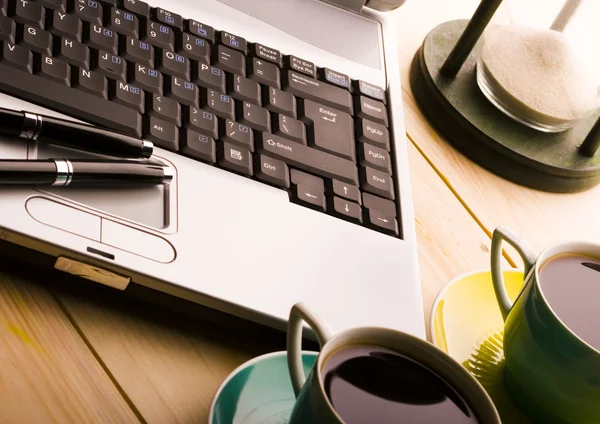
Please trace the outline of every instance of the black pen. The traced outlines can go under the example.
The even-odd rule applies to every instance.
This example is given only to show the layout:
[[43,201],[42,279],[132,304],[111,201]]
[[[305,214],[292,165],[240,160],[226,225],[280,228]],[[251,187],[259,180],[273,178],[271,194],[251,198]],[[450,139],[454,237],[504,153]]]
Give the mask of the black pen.
[[22,111],[0,108],[0,133],[7,135],[36,140],[43,143],[66,147],[106,155],[124,158],[150,158],[153,152],[153,142],[139,139],[117,132],[86,124],[38,114]]
[[121,160],[109,161],[100,160],[96,161],[67,159],[21,160],[6,159],[8,160],[0,160],[0,185],[26,185],[108,187],[133,187],[164,184],[169,183],[173,177],[173,170],[169,167],[151,163]]

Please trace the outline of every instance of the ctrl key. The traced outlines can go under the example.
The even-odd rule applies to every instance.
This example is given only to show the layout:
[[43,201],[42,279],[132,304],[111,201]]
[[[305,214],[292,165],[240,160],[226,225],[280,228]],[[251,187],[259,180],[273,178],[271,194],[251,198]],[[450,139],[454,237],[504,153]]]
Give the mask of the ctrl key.
[[395,218],[384,214],[378,211],[373,209],[369,209],[367,216],[368,222],[371,227],[378,230],[382,230],[385,232],[390,233],[397,236],[399,234],[398,230],[398,226],[397,222]]
[[257,177],[261,180],[274,185],[285,188],[290,188],[290,176],[288,166],[282,161],[260,154],[258,158],[256,166],[257,172]]

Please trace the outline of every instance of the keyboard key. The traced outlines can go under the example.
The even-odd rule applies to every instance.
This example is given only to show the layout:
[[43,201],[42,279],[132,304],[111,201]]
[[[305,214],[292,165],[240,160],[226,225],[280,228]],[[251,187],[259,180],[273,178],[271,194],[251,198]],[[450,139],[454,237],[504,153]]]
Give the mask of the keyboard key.
[[373,209],[378,211],[386,215],[394,217],[397,216],[396,208],[395,204],[391,200],[385,199],[372,195],[369,193],[363,193],[363,202],[365,207],[369,209]]
[[286,115],[296,119],[297,116],[297,108],[296,99],[293,94],[283,91],[273,87],[264,87],[265,95],[264,103],[266,108],[272,112]]
[[[82,91],[73,89],[35,75],[26,73],[5,64],[3,61],[0,65],[0,91],[13,95],[19,95],[24,92],[28,92],[28,100],[35,103],[42,104],[57,111],[100,126],[110,128],[137,137],[141,136],[142,131],[141,115],[135,110],[117,103],[108,101]],[[7,49],[3,49],[5,54]],[[25,49],[25,53],[30,53]]]
[[247,150],[226,142],[224,142],[218,151],[218,161],[220,165],[236,172],[250,176],[253,176],[253,166],[251,153]]
[[277,115],[277,119],[274,119],[273,126],[273,133],[305,145],[307,144],[307,140],[306,131],[305,125],[300,121],[281,114]]
[[67,14],[62,11],[56,10],[49,14],[50,17],[48,29],[53,35],[65,37],[78,42],[82,42],[82,22],[75,14]]
[[159,48],[171,51],[174,51],[175,47],[173,30],[168,26],[151,21],[148,21],[146,25],[146,36],[144,40],[150,44]]
[[49,55],[50,57],[52,50],[52,37],[50,33],[46,31],[30,25],[23,25],[23,33],[22,40],[20,44],[24,47],[36,53]]
[[144,131],[144,137],[153,142],[157,146],[173,151],[177,151],[179,147],[179,131],[175,124],[160,119],[155,116],[146,117]]
[[42,29],[44,24],[44,10],[41,4],[37,2],[29,0],[14,0],[10,2],[9,9],[9,16],[18,23],[22,24],[26,24]]
[[384,89],[380,87],[367,83],[363,81],[355,81],[355,88],[359,94],[370,97],[381,102],[386,103],[386,98]]
[[185,20],[185,31],[189,33],[203,38],[214,44],[216,40],[214,28],[194,20]]
[[147,95],[146,113],[151,116],[155,116],[162,120],[170,122],[179,127],[181,126],[181,105],[174,100],[157,94]]
[[367,144],[363,144],[362,147],[358,149],[360,160],[361,165],[366,166],[370,166],[391,175],[392,173],[391,162],[389,154],[386,150]]
[[158,55],[157,65],[157,69],[164,74],[166,74],[180,77],[187,80],[190,80],[190,67],[189,60],[182,55],[168,50],[163,50],[162,54]]
[[342,88],[349,89],[351,88],[350,78],[346,75],[332,70],[328,68],[324,68],[321,73],[321,78],[326,82],[333,84]]
[[185,105],[199,107],[199,92],[198,87],[194,84],[179,77],[172,76],[165,78],[165,93],[167,97],[171,98],[181,104]]
[[107,100],[108,96],[108,85],[106,77],[102,74],[98,72],[92,71],[82,68],[78,68],[77,72],[74,74],[72,86],[78,89],[102,98]]
[[[38,0],[39,3],[47,9],[56,10],[60,11],[64,13],[66,11],[67,1],[65,0]],[[0,4],[2,1],[0,0]]]
[[61,37],[55,53],[56,56],[61,59],[72,65],[83,68],[88,69],[90,68],[90,53],[89,49],[86,45],[65,37]]
[[228,119],[223,123],[223,127],[221,130],[222,140],[242,147],[252,152],[254,151],[254,138],[253,131],[247,126]]
[[353,114],[353,106],[352,97],[349,91],[308,77],[293,71],[288,71],[285,73],[284,90],[300,97],[330,106],[346,113]]
[[247,55],[247,43],[245,39],[236,35],[223,31],[221,31],[219,35],[220,42],[224,45],[230,48],[237,50],[241,52],[245,55]]
[[135,38],[139,38],[139,20],[136,15],[129,11],[125,11],[115,8],[111,9],[110,21],[108,27],[118,33],[125,36],[129,36]]
[[370,167],[362,167],[361,172],[362,188],[370,193],[393,200],[395,197],[392,182],[390,175],[372,168]]
[[94,61],[92,68],[108,77],[108,78],[125,82],[126,80],[126,63],[124,59],[111,53],[103,51],[99,51]]
[[194,68],[194,77],[193,81],[200,86],[209,89],[213,89],[224,93],[226,90],[226,84],[225,73],[220,69],[203,63],[199,63]]
[[369,209],[366,216],[370,225],[375,228],[383,230],[397,236],[398,234],[398,226],[397,222],[395,218],[384,214],[379,211],[373,209]]
[[317,70],[316,66],[312,62],[301,59],[293,55],[289,55],[285,57],[285,63],[286,67],[287,67],[293,71],[296,71],[309,76],[316,79],[317,77]]
[[154,16],[156,20],[160,23],[166,24],[175,29],[179,31],[183,31],[183,20],[182,16],[169,11],[167,11],[161,8],[154,8]]
[[247,102],[243,102],[239,108],[238,114],[240,118],[239,122],[249,126],[257,131],[264,131],[269,132],[271,131],[270,116],[269,112],[265,109]]
[[144,113],[144,92],[139,88],[130,84],[125,83],[121,81],[116,81],[112,83],[111,95],[110,97],[112,101],[131,108],[142,114]]
[[292,169],[290,173],[291,182],[294,184],[309,187],[321,193],[325,193],[325,185],[323,179],[306,173],[295,169]]
[[301,109],[301,120],[307,124],[309,135],[309,143],[318,148],[345,157],[354,161],[356,158],[356,151],[354,135],[354,122],[352,117],[345,113],[309,100],[305,100]]
[[229,80],[230,89],[229,94],[234,98],[244,102],[249,102],[259,106],[261,106],[261,89],[258,83],[247,78],[237,75],[230,75]]
[[340,197],[351,200],[356,203],[361,204],[361,194],[357,186],[354,186],[334,179],[329,182],[328,187],[328,194],[333,195]]
[[159,95],[163,95],[163,75],[155,69],[149,68],[142,64],[130,63],[128,71],[129,81],[143,90],[152,93]]
[[122,55],[125,60],[132,62],[139,63],[146,66],[150,68],[154,68],[154,51],[153,47],[149,44],[143,41],[127,36],[126,41]]
[[281,187],[286,188],[290,188],[290,179],[288,167],[284,162],[262,154],[258,156],[256,168],[256,176],[261,180],[275,185]]
[[308,206],[316,210],[322,211],[326,211],[326,202],[325,195],[317,190],[313,188],[302,185],[294,185],[294,195],[296,200],[303,205]]
[[102,25],[103,9],[102,5],[98,1],[94,0],[75,0],[74,9],[74,15],[80,19],[84,21],[88,22],[92,24]]
[[0,61],[3,63],[29,73],[33,72],[32,63],[33,65],[33,56],[30,50],[24,47],[11,43],[3,42],[2,56],[0,57]]
[[214,114],[195,107],[188,107],[184,117],[185,121],[184,123],[185,127],[200,133],[206,134],[215,139],[219,138],[218,123],[218,119]]
[[67,63],[59,59],[48,56],[44,54],[41,55],[40,68],[37,74],[41,76],[52,80],[63,85],[68,86],[70,85],[70,73],[71,69]]
[[238,74],[246,77],[246,71],[245,56],[240,52],[226,47],[220,44],[214,51],[214,65],[224,70],[233,74]]
[[118,38],[116,33],[110,29],[94,24],[89,26],[85,42],[90,48],[106,51],[114,55],[118,55]]
[[384,149],[389,152],[390,150],[390,141],[388,129],[383,125],[364,119],[358,121],[357,132],[358,140],[363,143],[369,143]]
[[258,58],[253,58],[249,63],[249,68],[248,72],[249,78],[262,84],[280,89],[281,87],[281,82],[280,71],[278,67],[272,63],[267,62]]
[[235,105],[233,99],[229,96],[208,88],[205,97],[203,99],[203,108],[221,118],[235,120]]
[[357,99],[356,104],[357,116],[361,118],[365,118],[378,123],[388,126],[388,121],[387,110],[384,104],[380,102],[376,101],[364,96],[361,96]]
[[349,220],[358,222],[362,224],[362,210],[360,205],[338,197],[333,197],[331,208],[336,215]]
[[207,41],[199,37],[185,33],[180,33],[176,35],[177,40],[178,50],[182,54],[190,59],[208,64],[210,64],[210,46]]
[[208,163],[216,163],[217,157],[215,140],[211,137],[189,129],[184,131],[184,136],[181,141],[181,148],[180,150],[183,154]]
[[148,4],[142,1],[136,0],[123,0],[123,9],[134,14],[138,15],[138,17],[149,17],[150,13],[150,8]]
[[251,44],[251,54],[256,57],[273,63],[279,66],[279,67],[283,67],[283,62],[281,53],[277,50],[263,45],[258,43]]
[[261,140],[259,148],[259,152],[283,161],[289,165],[321,176],[327,178],[337,179],[354,185],[358,185],[358,173],[356,165],[350,161],[316,149],[311,148],[275,135],[264,132],[261,135]]
[[0,15],[0,42],[4,41],[10,43],[14,44],[15,42],[16,30],[16,26],[15,22],[11,19],[4,16]]

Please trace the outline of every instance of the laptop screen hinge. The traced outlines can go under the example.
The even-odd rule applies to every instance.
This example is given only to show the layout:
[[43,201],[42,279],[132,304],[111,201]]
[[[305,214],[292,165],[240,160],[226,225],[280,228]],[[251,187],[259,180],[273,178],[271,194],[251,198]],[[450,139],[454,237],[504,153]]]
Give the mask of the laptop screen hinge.
[[323,1],[339,7],[356,13],[360,13],[368,0],[321,0]]

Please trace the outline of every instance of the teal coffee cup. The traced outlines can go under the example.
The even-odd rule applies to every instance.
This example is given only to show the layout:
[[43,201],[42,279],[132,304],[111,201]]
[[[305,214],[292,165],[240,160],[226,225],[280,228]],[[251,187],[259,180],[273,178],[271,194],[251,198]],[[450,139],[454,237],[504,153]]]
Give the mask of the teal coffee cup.
[[[600,245],[582,242],[568,242],[551,245],[536,256],[528,243],[508,228],[502,226],[495,229],[492,241],[491,264],[494,289],[505,322],[503,343],[505,359],[505,381],[509,394],[516,405],[536,423],[600,423]],[[524,262],[524,285],[514,304],[508,297],[504,287],[501,266],[503,240],[507,242],[517,250]]]
[[[499,416],[489,396],[475,378],[455,360],[429,342],[405,333],[386,328],[366,327],[351,329],[332,335],[325,324],[302,303],[293,306],[289,316],[287,340],[288,365],[293,389],[297,398],[288,424],[412,423],[476,424],[501,424]],[[320,345],[320,351],[307,378],[301,355],[302,330],[304,321],[312,328]]]

